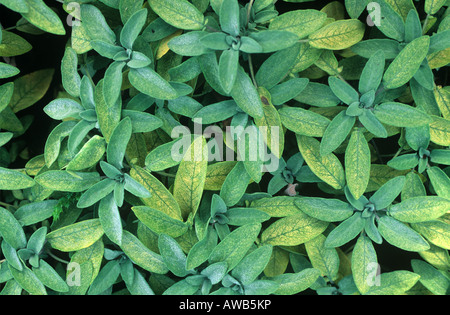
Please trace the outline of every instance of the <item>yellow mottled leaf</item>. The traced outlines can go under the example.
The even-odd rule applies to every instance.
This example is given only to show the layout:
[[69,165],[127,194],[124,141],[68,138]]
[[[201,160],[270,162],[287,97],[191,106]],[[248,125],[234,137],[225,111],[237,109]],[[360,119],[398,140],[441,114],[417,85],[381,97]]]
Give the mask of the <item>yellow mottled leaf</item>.
[[170,49],[168,45],[169,41],[174,38],[181,35],[183,32],[182,30],[178,30],[178,31],[173,34],[172,34],[161,40],[156,55],[156,59],[158,60],[162,58]]
[[320,152],[320,142],[314,138],[310,137],[297,135],[297,140],[300,151],[306,162],[314,174],[329,185],[336,189],[342,189],[345,185],[345,174],[341,163],[337,157],[332,153],[322,156]]
[[208,152],[205,138],[202,136],[196,138],[192,143],[180,164],[177,172],[174,184],[173,195],[176,201],[178,202],[183,218],[187,218],[191,212],[194,216],[202,198],[207,172],[208,156]]
[[363,23],[356,19],[350,19],[348,20],[340,20],[327,25],[316,32],[309,36],[309,42],[312,47],[333,50],[341,50],[352,46],[362,40],[364,35],[365,27]]
[[145,205],[157,210],[161,211],[166,214],[175,219],[182,220],[181,212],[180,207],[177,202],[173,196],[169,191],[160,181],[147,171],[142,168],[138,166],[134,166],[131,170],[130,175],[134,179],[148,190],[150,191],[151,197],[142,199]]
[[434,95],[436,99],[436,101],[441,112],[443,117],[447,119],[450,119],[450,91],[448,87],[436,86],[434,90]]

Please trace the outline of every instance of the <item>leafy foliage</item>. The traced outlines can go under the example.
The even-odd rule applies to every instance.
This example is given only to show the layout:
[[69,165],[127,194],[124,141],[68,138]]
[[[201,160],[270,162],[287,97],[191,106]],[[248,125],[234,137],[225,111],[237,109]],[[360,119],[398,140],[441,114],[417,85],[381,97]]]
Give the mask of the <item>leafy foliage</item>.
[[[449,294],[450,204],[450,91],[447,84],[450,44],[449,1],[331,1],[323,7],[323,1],[221,0],[83,0],[51,8],[41,0],[0,0],[2,11],[15,12],[21,17],[16,25],[0,30],[0,140],[0,294],[91,294],[188,294],[291,295],[300,293],[335,294]],[[12,58],[33,53],[33,46],[25,38],[45,33],[66,37],[67,44],[61,53],[61,66],[22,74]],[[39,123],[24,110],[42,103],[43,112],[54,121],[38,154],[30,158],[26,138],[31,125]],[[408,260],[406,264],[392,265],[387,257],[393,253]],[[73,18],[69,29],[58,16],[65,10]],[[48,91],[53,93],[49,102],[41,103]]]

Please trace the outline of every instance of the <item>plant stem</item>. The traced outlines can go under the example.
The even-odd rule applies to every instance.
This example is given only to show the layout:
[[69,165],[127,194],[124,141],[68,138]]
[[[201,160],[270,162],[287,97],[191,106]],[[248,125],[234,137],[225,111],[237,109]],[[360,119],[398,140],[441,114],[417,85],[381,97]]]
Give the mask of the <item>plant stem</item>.
[[59,262],[66,264],[69,264],[70,262],[60,258],[55,255],[49,251],[46,253],[51,257]]
[[167,177],[175,178],[176,176],[176,175],[160,171],[159,172],[155,172],[156,174]]
[[252,57],[249,53],[248,57],[249,67],[250,73],[253,83],[256,89],[257,88],[258,88],[257,82],[255,76],[255,74],[252,61]]
[[427,14],[426,18],[424,22],[422,30],[422,34],[425,35],[426,31],[426,29],[430,16],[430,14]]
[[254,1],[255,0],[250,0],[247,12],[247,28],[248,28],[250,20],[251,11]]

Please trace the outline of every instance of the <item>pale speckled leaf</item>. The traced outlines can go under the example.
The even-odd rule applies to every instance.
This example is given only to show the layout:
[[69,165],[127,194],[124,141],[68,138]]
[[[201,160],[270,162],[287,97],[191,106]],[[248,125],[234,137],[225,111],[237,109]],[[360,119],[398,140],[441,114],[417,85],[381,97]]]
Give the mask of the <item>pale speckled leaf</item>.
[[180,208],[183,218],[187,218],[191,213],[195,215],[201,200],[205,183],[208,163],[208,151],[205,138],[203,137],[197,137],[192,143],[180,164],[174,181],[173,195]]
[[431,196],[419,197],[421,196],[410,198],[405,200],[400,203],[391,206],[389,212],[391,216],[401,221],[409,223],[415,223],[427,221],[436,219],[450,211],[450,201],[444,198],[436,196]]
[[142,168],[135,166],[130,173],[131,177],[133,178],[140,184],[150,191],[151,197],[142,199],[145,205],[157,210],[161,211],[166,214],[175,219],[182,221],[182,217],[180,207],[177,202],[173,196],[162,183],[147,171]]
[[191,30],[201,30],[204,25],[204,17],[202,13],[192,4],[185,0],[150,0],[149,3],[152,9],[164,20],[169,24],[176,27],[180,29]]
[[336,189],[342,189],[345,185],[345,173],[341,163],[335,155],[331,153],[321,157],[320,150],[320,142],[312,137],[300,136],[297,135],[297,142],[301,153],[313,173],[322,180],[331,186]]
[[307,242],[323,232],[327,228],[329,223],[318,220],[309,216],[302,212],[280,219],[276,221],[264,230],[261,236],[261,241],[266,244],[282,246],[295,246]]
[[29,188],[35,185],[35,183],[32,178],[18,171],[4,168],[0,167],[0,190],[13,190],[24,189]]
[[351,19],[349,20],[342,20],[331,23],[320,29],[309,36],[309,42],[312,47],[325,49],[340,50],[350,47],[362,40],[364,35],[365,27],[363,23],[355,19]]
[[53,248],[65,252],[77,251],[89,247],[103,236],[104,232],[99,219],[92,219],[83,221],[58,229],[47,234],[47,240]]
[[397,88],[409,82],[411,79],[419,69],[422,62],[427,56],[430,42],[430,36],[422,36],[412,41],[403,49],[389,66],[385,72],[383,79],[384,84],[386,88],[391,89]]
[[355,199],[359,199],[366,189],[369,182],[370,176],[371,156],[369,147],[362,131],[358,127],[352,134],[345,153],[345,169],[348,187]]
[[375,278],[377,274],[378,264],[377,255],[373,245],[369,237],[362,235],[358,238],[352,254],[351,267],[355,283],[359,291],[364,295],[373,286],[377,283]]

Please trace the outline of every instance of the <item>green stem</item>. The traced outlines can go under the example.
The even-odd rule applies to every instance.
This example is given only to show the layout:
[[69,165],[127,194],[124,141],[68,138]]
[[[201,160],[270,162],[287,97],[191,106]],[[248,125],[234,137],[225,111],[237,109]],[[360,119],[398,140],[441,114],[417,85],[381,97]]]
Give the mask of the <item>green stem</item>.
[[424,22],[422,30],[422,34],[425,35],[426,31],[426,29],[430,16],[430,14],[427,14],[426,18]]
[[176,176],[176,175],[160,171],[159,172],[155,172],[156,174],[167,177],[175,178]]
[[65,264],[69,264],[70,262],[60,258],[55,255],[49,251],[46,253],[51,257],[57,261]]
[[254,1],[255,0],[250,0],[247,12],[247,28],[248,28],[250,20],[251,11]]
[[249,53],[248,57],[249,67],[250,73],[253,83],[256,89],[257,88],[258,88],[257,82],[255,76],[255,74],[252,61],[252,57]]

